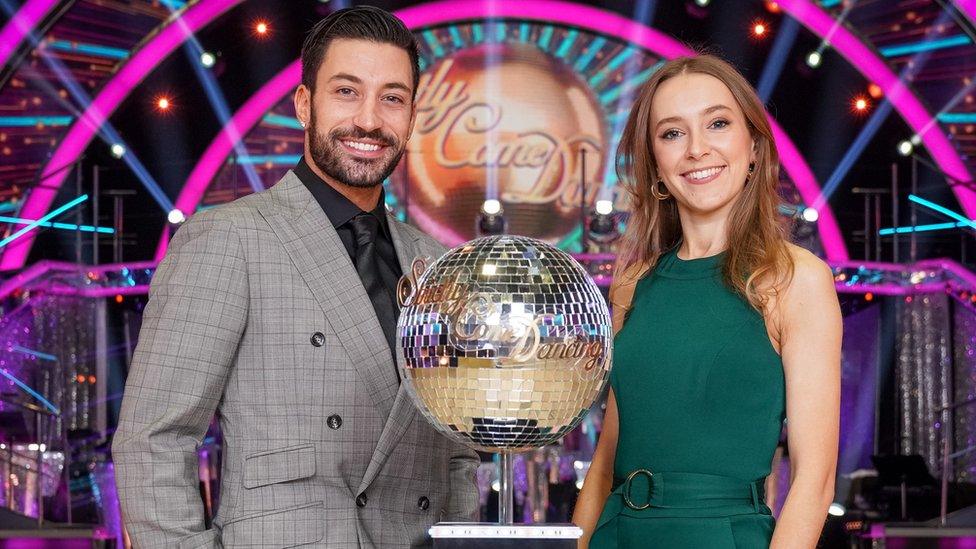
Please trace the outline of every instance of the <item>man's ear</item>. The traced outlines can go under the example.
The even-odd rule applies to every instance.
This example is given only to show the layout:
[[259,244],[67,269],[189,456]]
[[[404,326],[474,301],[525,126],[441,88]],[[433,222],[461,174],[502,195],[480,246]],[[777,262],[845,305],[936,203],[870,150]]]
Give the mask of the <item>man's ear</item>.
[[293,100],[296,114],[303,128],[305,128],[310,120],[311,104],[311,91],[302,83],[296,90]]

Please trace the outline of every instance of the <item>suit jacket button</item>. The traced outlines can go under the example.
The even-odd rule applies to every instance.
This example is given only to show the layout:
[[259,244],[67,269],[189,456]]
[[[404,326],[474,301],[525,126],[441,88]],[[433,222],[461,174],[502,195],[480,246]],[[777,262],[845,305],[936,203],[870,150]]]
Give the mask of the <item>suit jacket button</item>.
[[320,347],[324,345],[325,341],[325,337],[323,333],[319,332],[312,333],[310,340],[312,345],[316,347]]
[[429,497],[423,496],[421,497],[420,497],[417,504],[420,509],[425,511],[429,508],[430,502],[428,498]]
[[366,506],[368,499],[367,497],[364,493],[359,495],[356,499],[356,503],[357,507],[363,508]]
[[327,423],[330,428],[334,430],[338,430],[342,424],[342,418],[337,414],[332,414],[327,419]]

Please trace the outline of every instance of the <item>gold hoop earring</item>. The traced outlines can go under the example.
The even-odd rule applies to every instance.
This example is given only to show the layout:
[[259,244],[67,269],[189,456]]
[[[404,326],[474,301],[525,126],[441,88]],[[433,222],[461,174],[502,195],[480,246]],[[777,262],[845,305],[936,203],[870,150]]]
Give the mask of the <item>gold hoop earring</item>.
[[[663,180],[659,180],[651,185],[651,193],[657,200],[662,201],[669,199],[671,196],[664,185]],[[659,186],[664,186],[664,190],[663,192],[659,190]]]

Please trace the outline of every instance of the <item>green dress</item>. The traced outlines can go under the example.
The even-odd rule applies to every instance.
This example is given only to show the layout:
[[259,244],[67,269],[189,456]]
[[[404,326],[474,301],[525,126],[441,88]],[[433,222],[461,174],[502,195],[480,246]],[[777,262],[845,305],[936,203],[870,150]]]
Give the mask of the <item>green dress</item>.
[[769,473],[785,415],[785,385],[781,359],[770,343],[762,316],[721,282],[721,267],[725,254],[684,261],[673,251],[663,255],[656,268],[636,284],[630,316],[616,337],[611,382],[619,411],[619,436],[614,467],[615,483],[591,540],[590,548],[765,548],[769,545],[775,521],[764,502],[763,481]]

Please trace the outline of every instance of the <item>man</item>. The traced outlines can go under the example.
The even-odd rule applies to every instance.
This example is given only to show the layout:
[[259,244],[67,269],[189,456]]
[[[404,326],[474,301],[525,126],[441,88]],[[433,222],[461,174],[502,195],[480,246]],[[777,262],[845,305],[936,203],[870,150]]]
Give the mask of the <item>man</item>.
[[[312,28],[302,50],[303,80],[294,97],[297,115],[306,130],[303,160],[271,189],[196,215],[179,230],[155,275],[113,445],[124,522],[136,548],[241,546],[398,547],[428,544],[427,529],[439,520],[472,520],[477,513],[476,454],[436,433],[416,411],[399,380],[392,351],[398,310],[394,284],[416,256],[438,257],[443,251],[432,239],[386,215],[381,184],[398,163],[413,127],[419,70],[416,43],[401,21],[376,7],[356,7],[335,12]],[[212,528],[206,531],[198,486],[196,450],[215,411],[224,437],[220,507]]]

